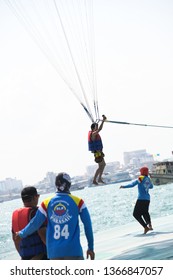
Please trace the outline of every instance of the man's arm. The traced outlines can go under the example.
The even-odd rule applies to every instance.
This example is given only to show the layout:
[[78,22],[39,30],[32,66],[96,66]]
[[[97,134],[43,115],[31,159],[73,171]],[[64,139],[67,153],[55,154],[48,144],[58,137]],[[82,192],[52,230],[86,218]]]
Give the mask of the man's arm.
[[92,132],[91,137],[93,141],[94,141],[97,134],[102,130],[104,122],[105,122],[106,118],[103,114],[103,119],[100,125],[97,130],[93,131]]
[[94,239],[92,227],[92,224],[89,212],[86,206],[84,206],[84,207],[80,213],[80,217],[82,222],[84,226],[85,234],[88,242],[87,259],[90,255],[90,257],[93,261],[95,257],[94,248]]
[[12,232],[12,237],[15,247],[19,254],[19,248],[20,240],[17,239],[16,241],[15,235],[16,234]]
[[103,127],[103,125],[106,119],[106,117],[107,116],[103,115],[103,118],[101,123],[97,131],[97,133],[101,131]]
[[127,185],[121,185],[120,188],[131,188],[137,185],[138,184],[138,180],[136,180],[131,183]]
[[43,243],[46,245],[46,226],[43,227],[42,227],[38,230],[38,234],[40,237]]

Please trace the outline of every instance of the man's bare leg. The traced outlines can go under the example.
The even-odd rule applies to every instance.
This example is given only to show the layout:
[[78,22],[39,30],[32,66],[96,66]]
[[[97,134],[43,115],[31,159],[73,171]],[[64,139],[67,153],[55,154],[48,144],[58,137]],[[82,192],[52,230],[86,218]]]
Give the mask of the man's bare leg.
[[102,175],[105,167],[106,165],[105,161],[103,158],[102,162],[99,163],[99,173],[98,182],[101,183],[105,183],[102,179]]

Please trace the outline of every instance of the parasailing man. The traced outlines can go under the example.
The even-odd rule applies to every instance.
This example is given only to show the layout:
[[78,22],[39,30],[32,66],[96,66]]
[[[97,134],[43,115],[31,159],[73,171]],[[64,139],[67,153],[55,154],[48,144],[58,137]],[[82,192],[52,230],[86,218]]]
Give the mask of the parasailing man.
[[88,149],[93,153],[94,153],[95,162],[98,163],[98,168],[95,173],[93,180],[93,184],[98,185],[98,183],[104,183],[103,179],[102,181],[102,176],[104,169],[106,165],[104,158],[103,147],[102,140],[99,134],[103,127],[103,125],[106,119],[106,118],[103,114],[103,118],[101,123],[100,126],[96,122],[91,124],[91,129],[88,133]]

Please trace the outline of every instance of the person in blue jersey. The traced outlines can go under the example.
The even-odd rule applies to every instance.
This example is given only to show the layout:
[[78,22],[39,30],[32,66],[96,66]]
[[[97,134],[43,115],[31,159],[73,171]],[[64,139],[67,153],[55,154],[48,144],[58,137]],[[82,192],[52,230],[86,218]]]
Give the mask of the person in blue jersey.
[[45,246],[46,240],[46,222],[42,224],[40,228],[32,233],[32,234],[21,240],[16,240],[15,237],[15,232],[18,231],[22,230],[30,221],[35,215],[38,209],[38,205],[39,195],[37,192],[37,189],[33,186],[30,186],[23,188],[21,192],[21,196],[23,203],[23,207],[17,209],[13,211],[12,216],[12,238],[14,242],[15,247],[19,254],[22,260],[41,260],[39,259],[45,260],[47,259],[46,244]]
[[86,257],[94,260],[95,256],[94,249],[94,240],[93,235],[92,224],[89,212],[82,198],[70,194],[71,178],[67,173],[61,172],[56,176],[55,183],[57,190],[56,194],[43,200],[38,210],[36,215],[24,229],[16,233],[16,239],[24,238],[32,233],[38,229],[47,218],[47,227],[46,242],[47,248],[48,258],[52,260],[84,260],[83,251],[80,241],[80,235],[79,216],[83,224],[86,236],[88,243],[88,248],[86,253]]
[[137,185],[138,187],[138,197],[134,208],[133,215],[136,220],[141,224],[144,229],[144,234],[146,234],[149,230],[153,230],[151,222],[151,218],[149,212],[150,198],[149,189],[153,189],[153,185],[149,177],[149,171],[147,167],[142,167],[140,170],[141,175],[138,178],[138,179],[129,184],[125,186],[120,186],[120,188],[131,188]]
[[102,140],[99,133],[102,130],[104,122],[106,121],[106,118],[103,114],[103,119],[99,127],[98,123],[92,123],[91,128],[91,129],[88,133],[88,149],[93,153],[94,153],[95,162],[98,163],[98,167],[95,173],[93,180],[93,184],[98,185],[98,183],[104,183],[103,179],[102,181],[102,176],[104,169],[106,165],[104,158],[103,147]]

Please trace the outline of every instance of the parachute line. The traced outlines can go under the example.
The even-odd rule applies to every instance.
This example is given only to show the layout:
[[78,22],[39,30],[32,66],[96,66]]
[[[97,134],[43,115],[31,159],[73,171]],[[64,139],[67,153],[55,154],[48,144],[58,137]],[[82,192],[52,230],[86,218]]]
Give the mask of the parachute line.
[[116,121],[106,120],[106,122],[118,124],[125,125],[129,125],[144,126],[150,127],[165,128],[169,128],[173,129],[173,126],[167,126],[159,125],[147,124],[133,123],[118,121]]
[[22,15],[24,12],[23,10],[22,12],[22,7],[19,6],[21,4],[18,2],[17,1],[16,6],[18,5],[17,9],[14,9],[16,8],[12,5],[15,3],[15,0],[13,0],[13,4],[8,0],[5,0],[8,2],[6,2],[9,7],[14,14],[22,25],[23,25],[26,31],[27,31],[39,48],[43,53],[56,71],[61,77],[65,83],[74,94],[78,101],[81,103],[81,100],[75,92],[73,88],[64,76],[62,72],[61,73],[57,67],[57,64],[55,60],[54,56],[51,56],[51,50],[44,40],[36,26],[35,25],[33,30],[32,25],[33,25],[28,15],[26,15],[26,17]]
[[[62,29],[67,45],[72,61],[74,66],[77,77],[78,77],[79,83],[81,87],[82,93],[83,91],[84,98],[86,102],[87,106],[89,110],[91,112],[90,108],[88,101],[86,97],[86,95],[81,79],[76,65],[73,55],[66,33],[63,23],[58,7],[56,3],[56,0],[54,0],[54,4],[57,12],[57,14],[59,18]],[[91,117],[93,115],[90,113]]]
[[[93,108],[97,120],[99,117],[96,77],[94,33],[93,6],[93,0],[68,0],[64,1],[58,0],[4,0],[5,3],[17,19],[22,26],[29,34],[34,42],[45,56],[58,74],[82,106],[93,123],[94,119],[91,108]],[[89,94],[91,98],[90,103],[88,99]]]

